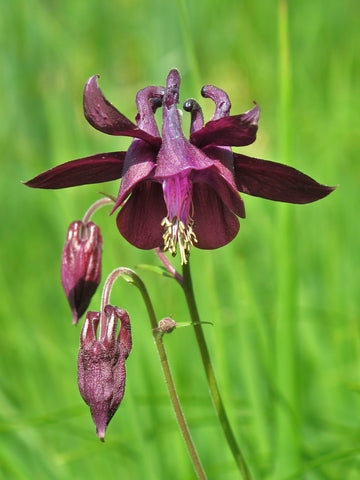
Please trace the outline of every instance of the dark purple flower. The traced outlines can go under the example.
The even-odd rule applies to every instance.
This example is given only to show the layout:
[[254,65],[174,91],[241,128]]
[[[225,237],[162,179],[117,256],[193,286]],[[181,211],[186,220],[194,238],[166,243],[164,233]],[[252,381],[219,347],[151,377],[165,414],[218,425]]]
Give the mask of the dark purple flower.
[[[124,393],[126,376],[125,363],[132,347],[130,320],[127,311],[108,305],[104,309],[102,322],[98,340],[97,331],[100,321],[100,312],[88,312],[80,337],[80,348],[78,356],[78,385],[82,397],[90,408],[91,414],[96,427],[96,434],[103,442],[107,426],[121,403]],[[116,336],[118,319],[121,323],[120,333]]]
[[[215,101],[216,108],[212,119],[204,125],[201,109],[195,100],[186,101],[184,107],[192,115],[190,139],[186,139],[181,128],[181,120],[177,106],[179,98],[180,77],[177,70],[171,70],[167,78],[166,87],[148,87],[140,91],[137,96],[138,113],[135,125],[114,108],[103,96],[94,76],[89,80],[85,88],[84,97],[85,115],[91,125],[103,132],[114,135],[126,135],[134,138],[127,152],[117,152],[95,155],[66,163],[41,174],[28,182],[28,186],[39,188],[59,188],[123,178],[114,210],[121,206],[117,219],[117,225],[120,232],[129,242],[139,248],[147,249],[162,247],[174,254],[179,249],[182,263],[186,263],[190,248],[193,244],[200,248],[213,249],[227,244],[235,237],[239,229],[238,217],[245,217],[245,210],[239,192],[274,200],[295,203],[308,203],[324,197],[335,188],[322,185],[294,168],[232,152],[231,147],[249,145],[255,141],[258,126],[259,112],[258,106],[243,114],[230,116],[230,102],[225,92],[211,85],[203,86],[202,95]],[[162,133],[160,137],[154,117],[154,111],[162,104]]]
[[101,278],[102,239],[99,227],[92,222],[85,224],[81,221],[74,221],[68,228],[67,236],[62,255],[61,272],[61,281],[71,309],[73,318],[73,324],[77,324],[80,318],[86,310],[100,282]]

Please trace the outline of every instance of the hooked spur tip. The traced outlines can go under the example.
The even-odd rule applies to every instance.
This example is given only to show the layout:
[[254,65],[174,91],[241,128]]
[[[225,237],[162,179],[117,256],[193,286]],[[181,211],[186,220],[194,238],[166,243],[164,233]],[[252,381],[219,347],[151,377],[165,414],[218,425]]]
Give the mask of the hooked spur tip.
[[201,110],[201,108],[198,102],[195,100],[191,98],[187,100],[186,100],[183,105],[183,109],[188,112],[193,112]]

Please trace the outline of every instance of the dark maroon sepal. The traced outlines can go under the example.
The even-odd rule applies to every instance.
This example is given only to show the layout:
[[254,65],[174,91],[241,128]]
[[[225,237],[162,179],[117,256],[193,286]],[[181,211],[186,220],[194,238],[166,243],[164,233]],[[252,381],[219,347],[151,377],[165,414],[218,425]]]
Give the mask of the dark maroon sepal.
[[102,153],[83,158],[70,161],[55,167],[44,172],[23,184],[32,188],[53,189],[58,189],[88,184],[101,183],[121,178],[125,156],[126,152],[112,152],[108,153]]

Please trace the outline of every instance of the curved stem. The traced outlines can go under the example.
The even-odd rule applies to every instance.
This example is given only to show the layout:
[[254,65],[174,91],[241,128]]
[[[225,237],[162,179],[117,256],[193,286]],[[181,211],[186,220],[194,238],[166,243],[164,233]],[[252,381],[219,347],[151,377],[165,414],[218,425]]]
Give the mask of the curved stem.
[[85,225],[89,222],[93,214],[100,208],[106,205],[112,203],[112,205],[115,201],[108,197],[105,197],[98,200],[91,205],[85,213],[82,220]]
[[183,265],[183,288],[190,314],[203,363],[205,371],[211,398],[218,417],[229,446],[231,450],[235,461],[241,473],[243,480],[251,480],[252,477],[243,455],[238,445],[229,421],[216,380],[205,338],[202,327],[195,299],[191,276],[189,263]]
[[118,267],[111,272],[108,276],[104,284],[102,292],[100,310],[100,325],[99,327],[100,337],[104,336],[103,328],[106,328],[105,309],[105,305],[111,304],[110,300],[110,296],[113,285],[116,280],[121,276],[134,273],[133,271],[125,267]]
[[101,315],[105,305],[109,303],[111,289],[115,281],[119,276],[123,276],[138,288],[145,304],[152,328],[154,341],[158,352],[165,382],[178,424],[182,434],[192,462],[193,467],[199,480],[207,480],[206,474],[203,468],[184,415],[177,393],[168,361],[165,348],[162,339],[162,335],[158,334],[157,321],[154,309],[151,300],[144,283],[140,278],[133,270],[123,267],[119,267],[110,273],[105,283],[101,303]]

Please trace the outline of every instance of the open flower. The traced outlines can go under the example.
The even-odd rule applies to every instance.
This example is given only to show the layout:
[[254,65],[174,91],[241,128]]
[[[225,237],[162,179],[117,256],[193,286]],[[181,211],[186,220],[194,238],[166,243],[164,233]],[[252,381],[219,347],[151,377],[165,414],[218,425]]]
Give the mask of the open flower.
[[[84,93],[84,109],[86,118],[92,126],[105,133],[116,135],[130,136],[134,138],[127,152],[115,152],[95,155],[66,163],[45,172],[26,183],[29,187],[54,189],[123,178],[114,210],[121,207],[116,219],[119,231],[130,243],[139,248],[146,249],[161,247],[175,254],[179,249],[182,263],[186,263],[192,245],[206,249],[214,249],[227,244],[235,237],[239,229],[238,217],[245,217],[245,209],[239,192],[274,200],[295,203],[307,203],[323,198],[335,188],[319,184],[315,180],[293,168],[273,162],[258,159],[232,152],[231,147],[249,145],[255,141],[258,126],[259,112],[258,106],[243,114],[230,115],[230,102],[225,92],[211,85],[204,86],[201,93],[215,102],[216,108],[212,119],[204,125],[201,109],[195,100],[185,101],[185,110],[191,111],[192,121],[189,141],[183,134],[180,115],[177,106],[179,100],[180,74],[174,69],[168,74],[165,90],[161,87],[148,87],[137,92],[137,126],[121,114],[106,100],[97,84],[96,75],[87,82]],[[160,137],[153,113],[162,103],[162,133]]]
[[[85,402],[89,405],[92,417],[95,424],[98,437],[103,441],[107,426],[121,403],[124,394],[126,375],[125,362],[132,348],[131,330],[129,317],[126,311],[107,304],[104,309],[102,322],[98,339],[97,334],[101,314],[97,312],[88,312],[81,332],[80,343],[80,348],[78,356],[78,384],[81,395]],[[117,324],[118,319],[121,323],[120,332],[116,338]]]

